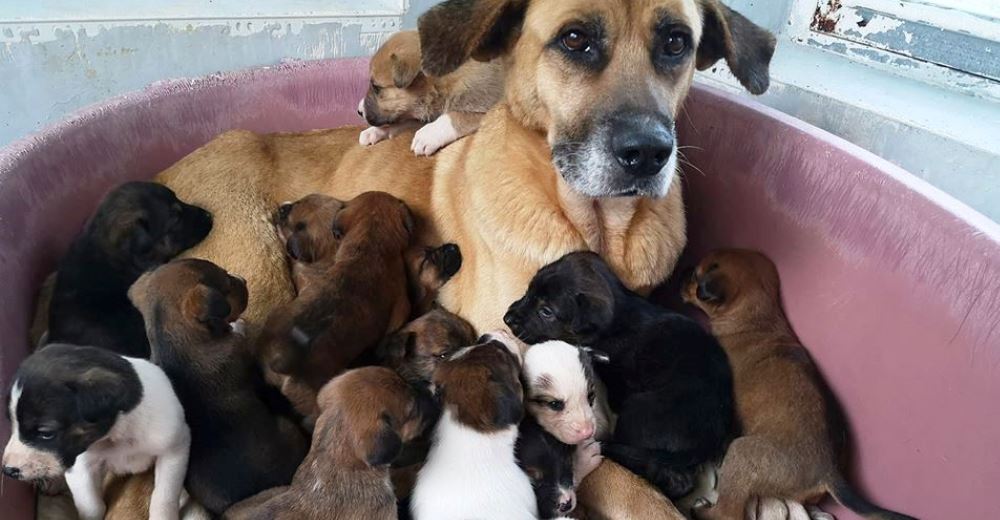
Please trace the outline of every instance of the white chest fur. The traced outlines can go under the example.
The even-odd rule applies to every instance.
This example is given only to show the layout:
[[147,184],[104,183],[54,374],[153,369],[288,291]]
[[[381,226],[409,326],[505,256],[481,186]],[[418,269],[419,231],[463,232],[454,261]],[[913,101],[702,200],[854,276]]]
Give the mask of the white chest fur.
[[533,490],[527,475],[517,466],[514,455],[514,446],[517,436],[517,427],[513,426],[495,433],[482,433],[455,422],[450,410],[444,412],[435,430],[434,442],[425,465],[420,471],[412,499],[411,507],[415,520],[532,520],[537,518],[537,509]]

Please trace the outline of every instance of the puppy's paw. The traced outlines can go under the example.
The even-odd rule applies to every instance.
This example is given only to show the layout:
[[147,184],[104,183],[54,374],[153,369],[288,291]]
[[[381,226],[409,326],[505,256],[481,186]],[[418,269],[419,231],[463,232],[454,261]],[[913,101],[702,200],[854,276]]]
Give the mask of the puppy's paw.
[[432,155],[442,148],[458,139],[458,135],[450,119],[446,116],[442,116],[433,122],[426,125],[421,128],[415,133],[411,146],[411,150],[418,156],[428,156]]
[[601,444],[593,438],[578,445],[577,445],[574,457],[574,482],[578,485],[587,476],[599,466],[603,459],[601,452]]
[[390,136],[390,131],[388,127],[373,127],[368,128],[361,132],[359,139],[360,144],[363,146],[370,146],[389,138]]

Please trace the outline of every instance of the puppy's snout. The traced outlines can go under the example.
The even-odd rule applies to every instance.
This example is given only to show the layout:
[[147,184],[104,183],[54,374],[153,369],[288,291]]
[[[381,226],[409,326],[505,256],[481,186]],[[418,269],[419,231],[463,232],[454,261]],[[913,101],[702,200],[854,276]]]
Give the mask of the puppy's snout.
[[571,491],[564,491],[560,496],[559,503],[557,507],[559,514],[568,514],[574,509],[575,505],[575,494]]
[[611,146],[614,157],[628,174],[637,177],[650,177],[656,175],[666,166],[674,152],[674,138],[671,128],[658,115],[641,113],[626,113],[614,117],[611,122]]
[[278,207],[278,216],[280,222],[286,222],[291,212],[293,207],[293,203],[285,203]]
[[363,97],[359,102],[359,104],[357,110],[358,115],[363,119],[365,118],[365,100]]
[[22,474],[21,469],[17,467],[4,465],[2,470],[4,475],[17,480],[21,480]]

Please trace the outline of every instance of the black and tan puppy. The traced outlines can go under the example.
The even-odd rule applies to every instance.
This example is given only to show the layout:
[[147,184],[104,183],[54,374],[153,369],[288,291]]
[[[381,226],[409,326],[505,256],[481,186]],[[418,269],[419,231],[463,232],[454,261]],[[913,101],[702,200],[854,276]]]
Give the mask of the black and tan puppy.
[[[297,297],[287,305],[271,312],[256,350],[265,366],[277,373],[287,376],[282,389],[302,415],[313,418],[318,412],[314,397],[323,385],[346,368],[368,349],[375,347],[386,334],[401,327],[410,316],[409,287],[404,255],[409,244],[413,227],[412,215],[403,202],[383,192],[366,192],[347,202],[336,212],[329,229],[339,246],[327,248],[327,258],[311,258],[316,267],[310,267],[310,280],[299,288]],[[295,240],[297,235],[291,234],[285,240]]]
[[406,254],[410,286],[411,316],[417,318],[426,314],[434,308],[440,289],[460,270],[463,259],[460,249],[457,245],[449,243],[436,247],[413,247]]
[[266,491],[232,507],[223,517],[230,519],[286,519],[393,520],[397,518],[396,498],[389,480],[389,466],[397,457],[406,443],[421,435],[437,415],[431,395],[426,390],[413,387],[391,370],[383,367],[366,367],[349,371],[335,378],[322,389],[317,398],[321,412],[314,431],[311,450],[296,473],[291,485]]
[[534,488],[539,517],[543,519],[557,518],[572,511],[576,506],[574,465],[576,446],[563,443],[546,431],[530,413],[521,421],[515,451],[515,455],[519,465],[529,477]]
[[608,389],[610,403],[618,418],[612,441],[601,445],[603,454],[653,482],[670,498],[682,497],[693,489],[699,466],[703,463],[721,457],[733,425],[732,375],[725,354],[715,339],[691,319],[656,306],[625,287],[597,254],[588,252],[570,253],[540,270],[532,280],[525,296],[511,306],[504,320],[517,336],[530,343],[553,339],[591,347],[608,355],[609,362],[595,367]]
[[170,379],[184,407],[192,438],[186,486],[191,496],[214,514],[220,514],[234,503],[267,489],[289,484],[307,449],[307,440],[294,421],[273,414],[265,398],[271,388],[266,386],[255,359],[242,336],[233,332],[231,325],[245,309],[248,296],[245,282],[206,260],[185,259],[174,261],[142,276],[129,291],[129,296],[144,317],[151,345],[152,360],[162,368]]
[[141,316],[127,298],[128,289],[142,273],[164,263],[203,240],[212,228],[212,215],[201,208],[181,202],[170,189],[159,184],[146,182],[130,182],[117,187],[104,198],[94,215],[59,263],[48,313],[48,341],[102,347],[126,356],[149,358],[149,345]]
[[808,353],[792,330],[781,305],[778,273],[773,263],[761,253],[742,250],[722,250],[711,253],[702,260],[683,288],[683,299],[704,311],[710,319],[713,332],[722,344],[732,363],[737,414],[742,428],[741,436],[733,441],[724,458],[719,477],[719,501],[714,507],[696,510],[696,517],[706,519],[740,519],[750,503],[771,497],[807,503],[817,501],[828,492],[846,507],[866,518],[904,520],[912,517],[882,509],[863,498],[844,479],[846,432],[841,413],[820,376]]

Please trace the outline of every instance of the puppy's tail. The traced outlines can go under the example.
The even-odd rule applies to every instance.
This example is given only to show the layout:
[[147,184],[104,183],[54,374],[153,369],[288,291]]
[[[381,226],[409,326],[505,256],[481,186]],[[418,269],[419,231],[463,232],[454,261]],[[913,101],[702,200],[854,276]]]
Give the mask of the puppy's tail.
[[840,504],[868,520],[917,520],[916,518],[900,513],[887,510],[873,504],[856,492],[846,481],[841,475],[835,475],[831,480],[828,486],[828,491]]

